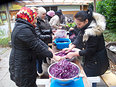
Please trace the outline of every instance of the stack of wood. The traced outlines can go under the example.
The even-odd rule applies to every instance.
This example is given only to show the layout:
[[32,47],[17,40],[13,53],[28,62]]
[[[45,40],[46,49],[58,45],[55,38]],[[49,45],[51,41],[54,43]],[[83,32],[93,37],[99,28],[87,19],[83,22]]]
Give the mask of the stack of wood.
[[106,46],[107,53],[109,60],[110,66],[109,70],[106,71],[105,74],[101,75],[102,80],[105,82],[108,87],[116,87],[116,42],[110,42],[112,43],[108,43]]

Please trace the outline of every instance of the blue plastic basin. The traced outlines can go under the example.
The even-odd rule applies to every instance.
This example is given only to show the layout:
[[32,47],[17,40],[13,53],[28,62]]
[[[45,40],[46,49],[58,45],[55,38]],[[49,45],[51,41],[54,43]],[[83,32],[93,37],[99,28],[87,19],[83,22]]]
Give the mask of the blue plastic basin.
[[71,43],[71,40],[68,38],[56,38],[54,42],[56,45],[57,49],[61,49],[68,48],[70,43]]

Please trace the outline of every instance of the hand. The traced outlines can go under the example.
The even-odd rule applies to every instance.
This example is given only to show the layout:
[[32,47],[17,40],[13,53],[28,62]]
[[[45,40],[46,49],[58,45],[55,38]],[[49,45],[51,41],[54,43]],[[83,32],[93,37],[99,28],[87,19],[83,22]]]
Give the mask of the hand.
[[75,52],[71,52],[69,53],[65,56],[62,58],[66,58],[70,59],[74,57],[75,56]]
[[72,50],[74,50],[76,54],[76,56],[81,56],[79,55],[79,51],[81,51],[81,50],[77,48],[73,48]]
[[69,53],[72,49],[68,48],[65,48],[61,51],[65,51],[65,53]]
[[74,50],[76,52],[82,51],[81,50],[77,48],[73,48],[72,50]]
[[69,58],[70,59],[74,57],[75,56],[80,56],[79,53],[80,49],[76,48],[71,49],[75,51],[76,52],[70,52],[63,58]]
[[55,34],[53,37],[53,40],[57,39],[56,38]]
[[62,50],[66,52],[64,53],[67,53],[71,51],[75,46],[74,44],[70,43],[69,46],[69,48],[66,48]]
[[59,56],[54,56],[54,60],[56,61],[60,61],[62,58]]

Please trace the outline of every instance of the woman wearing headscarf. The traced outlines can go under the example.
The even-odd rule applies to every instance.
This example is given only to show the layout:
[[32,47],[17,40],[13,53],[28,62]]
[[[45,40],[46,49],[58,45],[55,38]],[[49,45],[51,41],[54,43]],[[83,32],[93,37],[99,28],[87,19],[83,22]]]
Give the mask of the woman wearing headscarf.
[[90,9],[87,11],[82,11],[78,12],[75,16],[75,20],[76,20],[77,27],[80,31],[78,32],[78,36],[77,34],[75,41],[70,44],[69,48],[64,49],[65,51],[69,51],[74,48],[79,48],[74,50],[76,51],[73,53],[70,52],[67,56],[64,57],[68,58],[72,58],[74,56],[83,56],[84,58],[84,63],[83,68],[87,76],[98,76],[104,74],[107,69],[108,69],[109,65],[107,54],[105,47],[104,37],[103,36],[103,32],[105,29],[106,24],[105,21],[105,17],[102,15],[98,13],[92,12],[92,10]]
[[45,43],[38,38],[35,32],[35,24],[37,21],[36,16],[37,18],[37,14],[34,9],[26,8],[28,7],[23,7],[17,14],[15,26],[12,33],[11,37],[12,49],[10,54],[9,67],[10,74],[11,80],[13,80],[16,84],[19,87],[37,87],[35,82],[36,80],[37,73],[36,72],[36,55],[43,55],[45,57],[49,57],[51,58],[55,55],[50,51],[52,51]]
[[[52,30],[50,25],[48,21],[46,20],[45,19],[46,15],[46,11],[45,8],[41,7],[39,7],[37,11],[38,13],[37,23],[37,27],[35,28],[36,32],[36,33],[38,37],[39,38],[46,43],[47,46],[49,42],[50,44],[52,41]],[[39,76],[42,76],[44,73],[42,67],[42,62],[44,62],[44,65],[48,65],[47,64],[46,56],[45,58],[42,54],[41,56],[38,56],[42,58],[37,58],[37,72]]]

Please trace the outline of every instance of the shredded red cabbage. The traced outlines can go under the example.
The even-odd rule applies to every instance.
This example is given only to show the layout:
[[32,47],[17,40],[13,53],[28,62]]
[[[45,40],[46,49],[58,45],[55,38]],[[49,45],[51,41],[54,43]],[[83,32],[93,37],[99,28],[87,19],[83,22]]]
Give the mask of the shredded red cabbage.
[[63,60],[59,62],[50,67],[50,74],[55,77],[57,78],[64,79],[68,79],[76,76],[79,72],[79,71],[78,67],[73,64],[70,62],[66,60]]
[[55,54],[57,56],[61,56],[62,57],[66,55],[70,52],[76,52],[72,50],[67,53],[65,51],[61,51]]

